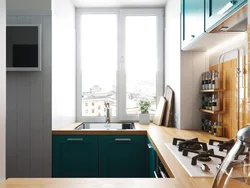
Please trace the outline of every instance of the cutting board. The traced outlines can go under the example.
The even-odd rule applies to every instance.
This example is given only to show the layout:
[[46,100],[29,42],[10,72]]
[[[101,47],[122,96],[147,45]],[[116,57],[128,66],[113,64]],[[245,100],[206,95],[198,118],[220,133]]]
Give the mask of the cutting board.
[[166,104],[166,99],[162,96],[161,95],[159,102],[157,106],[157,108],[153,121],[153,123],[157,125],[161,125],[162,123],[162,121],[163,117]]
[[163,116],[163,121],[162,125],[167,126],[169,126],[170,118],[171,113],[173,104],[174,91],[172,90],[170,86],[167,85],[165,90],[164,97],[166,98],[167,104],[165,108],[164,117]]

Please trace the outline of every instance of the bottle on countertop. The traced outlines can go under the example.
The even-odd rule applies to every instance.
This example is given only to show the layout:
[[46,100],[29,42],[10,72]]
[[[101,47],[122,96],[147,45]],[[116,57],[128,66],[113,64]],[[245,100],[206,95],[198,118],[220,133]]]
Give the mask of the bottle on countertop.
[[216,129],[214,135],[219,137],[223,136],[223,127],[222,122],[218,122],[217,127],[216,125]]

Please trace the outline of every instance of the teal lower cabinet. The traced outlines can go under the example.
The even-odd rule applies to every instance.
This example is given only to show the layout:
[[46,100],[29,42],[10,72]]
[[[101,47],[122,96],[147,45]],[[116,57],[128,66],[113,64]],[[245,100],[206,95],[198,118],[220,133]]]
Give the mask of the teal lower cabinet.
[[154,149],[152,144],[151,143],[149,139],[148,139],[147,143],[148,155],[147,154],[148,158],[148,177],[155,178],[156,164],[156,153]]
[[54,135],[52,139],[53,145],[53,158],[52,173],[52,177],[98,177],[99,173],[98,166],[99,157],[98,152],[98,136],[60,136]]
[[146,136],[141,135],[135,136],[100,136],[100,177],[147,177],[147,172],[146,165],[147,167],[146,158]]

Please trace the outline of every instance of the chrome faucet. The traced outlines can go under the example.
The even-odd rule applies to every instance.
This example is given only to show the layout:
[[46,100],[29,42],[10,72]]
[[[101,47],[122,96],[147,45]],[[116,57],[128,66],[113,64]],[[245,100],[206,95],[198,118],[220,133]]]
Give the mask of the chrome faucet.
[[104,104],[106,108],[106,123],[110,123],[110,104],[106,102]]

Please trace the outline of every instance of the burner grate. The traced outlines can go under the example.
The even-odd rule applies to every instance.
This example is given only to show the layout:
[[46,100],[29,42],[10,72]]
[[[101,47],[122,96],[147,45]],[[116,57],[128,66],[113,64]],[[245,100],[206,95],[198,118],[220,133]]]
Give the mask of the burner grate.
[[178,147],[178,151],[183,151],[183,149],[197,150],[201,150],[202,149],[203,151],[207,151],[207,144],[202,142],[200,142],[199,143],[198,138],[191,139],[187,140],[178,138],[174,138],[172,143],[173,145],[177,145]]
[[201,156],[200,158],[199,156],[197,160],[203,162],[208,162],[212,160],[210,157],[205,156]]
[[228,141],[223,141],[211,139],[209,141],[209,145],[215,145],[215,143],[219,143],[216,145],[219,147],[219,151],[221,151],[226,150],[227,152],[228,153],[231,149],[235,143],[235,141],[233,139]]
[[196,153],[199,155],[197,155],[193,157],[192,156],[191,165],[195,165],[197,164],[197,160],[200,161],[211,161],[211,157],[213,157],[221,159],[221,163],[224,159],[224,157],[217,155],[214,154],[214,150],[212,149],[205,151],[196,151],[192,150],[184,149],[182,155],[184,156],[188,156],[188,152]]

